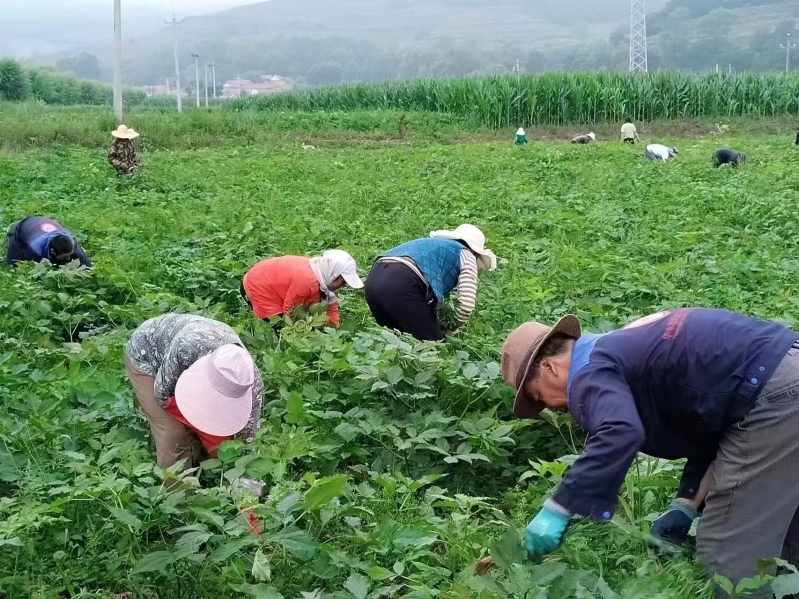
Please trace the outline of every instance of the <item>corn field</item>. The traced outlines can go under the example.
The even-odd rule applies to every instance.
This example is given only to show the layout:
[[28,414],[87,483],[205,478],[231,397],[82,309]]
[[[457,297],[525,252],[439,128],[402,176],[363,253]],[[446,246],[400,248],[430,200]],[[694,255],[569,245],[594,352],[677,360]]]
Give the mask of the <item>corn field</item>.
[[560,125],[620,121],[626,116],[640,121],[721,117],[793,115],[799,113],[799,74],[758,73],[732,74],[720,73],[702,74],[663,71],[644,75],[621,73],[570,73],[562,72],[525,76],[504,75],[481,78],[396,81],[336,86],[243,99],[232,103],[232,109],[256,108],[262,110],[326,110],[389,109],[413,111],[429,111],[471,116],[484,126],[495,128],[535,125]]

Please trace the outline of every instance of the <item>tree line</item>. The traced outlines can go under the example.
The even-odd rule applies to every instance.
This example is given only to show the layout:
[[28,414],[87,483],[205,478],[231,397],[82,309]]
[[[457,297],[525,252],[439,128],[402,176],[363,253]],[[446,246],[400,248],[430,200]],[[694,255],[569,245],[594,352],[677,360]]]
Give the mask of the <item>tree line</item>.
[[[73,74],[65,74],[50,68],[26,68],[17,60],[10,58],[0,58],[0,100],[16,101],[35,100],[54,105],[111,105],[113,101],[113,91],[111,86],[95,81],[79,79]],[[142,91],[125,89],[123,93],[123,100],[130,105],[145,101],[145,95]]]

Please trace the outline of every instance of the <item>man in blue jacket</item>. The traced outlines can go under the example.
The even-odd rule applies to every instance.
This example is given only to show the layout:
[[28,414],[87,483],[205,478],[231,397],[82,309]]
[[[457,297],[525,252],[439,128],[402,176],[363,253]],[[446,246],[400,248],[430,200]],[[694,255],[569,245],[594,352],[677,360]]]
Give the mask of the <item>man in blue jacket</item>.
[[[705,506],[697,537],[698,556],[712,574],[719,573],[736,583],[755,574],[758,559],[782,556],[795,561],[799,554],[799,335],[781,325],[720,310],[695,308],[664,311],[607,334],[583,334],[576,316],[566,316],[551,328],[533,321],[514,330],[503,345],[502,376],[516,391],[514,414],[520,418],[536,418],[544,408],[568,412],[589,434],[585,451],[526,530],[526,549],[535,558],[557,549],[572,515],[608,522],[614,515],[619,490],[638,451],[663,459],[688,458],[674,503],[653,527],[655,533],[674,540],[684,539],[704,499]],[[704,478],[709,484],[709,494],[699,489]]]
[[55,220],[39,216],[26,218],[13,224],[8,233],[8,244],[6,264],[13,266],[22,261],[28,261],[39,262],[44,259],[48,259],[52,264],[60,266],[77,259],[82,266],[91,267],[91,262],[84,251],[69,232]]

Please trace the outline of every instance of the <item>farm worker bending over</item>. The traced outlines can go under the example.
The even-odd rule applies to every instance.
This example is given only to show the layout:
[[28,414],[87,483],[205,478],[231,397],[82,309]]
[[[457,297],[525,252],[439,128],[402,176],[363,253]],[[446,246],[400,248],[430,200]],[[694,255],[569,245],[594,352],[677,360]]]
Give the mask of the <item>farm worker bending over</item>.
[[260,423],[262,399],[262,380],[252,358],[233,329],[223,323],[199,316],[184,314],[168,314],[146,321],[134,332],[126,347],[125,358],[126,369],[140,406],[148,419],[155,444],[157,462],[160,467],[167,468],[184,459],[186,468],[192,467],[194,439],[198,439],[209,456],[215,456],[217,447],[225,440],[237,438],[248,444],[252,443]]
[[[514,414],[520,418],[536,418],[544,408],[569,413],[588,434],[587,447],[553,495],[526,528],[526,550],[536,558],[558,549],[572,515],[608,522],[614,515],[619,490],[638,451],[663,459],[688,458],[675,501],[652,529],[672,538],[685,539],[702,501],[707,501],[698,531],[698,555],[710,572],[724,575],[736,583],[755,574],[758,559],[782,556],[796,560],[799,539],[799,335],[781,325],[721,310],[695,308],[667,311],[638,320],[624,328],[605,334],[583,334],[576,316],[565,316],[552,328],[532,321],[514,330],[503,345],[502,376],[516,391]],[[708,472],[709,494],[699,486]]]
[[14,266],[21,261],[28,261],[39,262],[46,259],[56,266],[64,265],[74,260],[78,260],[82,266],[92,267],[91,262],[72,234],[55,220],[39,216],[26,218],[13,224],[8,233],[8,243],[6,264]]
[[676,156],[678,152],[677,148],[671,148],[661,144],[651,144],[646,147],[644,154],[649,161],[655,161],[662,160],[666,162],[671,158]]
[[119,176],[124,176],[131,175],[139,167],[134,140],[140,135],[136,131],[121,124],[116,131],[112,131],[112,136],[115,138],[108,155],[108,161],[114,168]]
[[729,164],[734,167],[739,165],[745,163],[747,158],[745,153],[738,152],[732,149],[724,148],[716,151],[714,158],[715,167],[719,167],[725,164]]
[[572,139],[571,144],[580,144],[585,145],[595,141],[596,138],[594,133],[592,132],[586,135],[579,135]]
[[438,316],[438,307],[444,296],[457,288],[459,305],[456,317],[459,326],[467,321],[475,309],[476,302],[478,269],[493,270],[497,267],[494,252],[485,248],[485,236],[476,226],[465,224],[452,231],[432,231],[429,237],[408,242],[383,253],[374,264],[367,278],[365,291],[367,303],[378,324],[410,334],[419,340],[444,341],[445,333]]
[[241,290],[243,296],[253,309],[255,316],[260,319],[267,319],[273,316],[282,316],[298,306],[309,307],[320,302],[327,306],[327,313],[330,323],[337,327],[340,323],[338,292],[347,285],[358,290],[364,286],[357,272],[357,263],[350,254],[342,250],[329,250],[319,257],[309,258],[297,256],[286,256],[264,260],[258,263],[249,270],[243,280]]
[[636,141],[641,141],[636,127],[628,117],[622,126],[621,131],[621,138],[623,142],[635,145]]

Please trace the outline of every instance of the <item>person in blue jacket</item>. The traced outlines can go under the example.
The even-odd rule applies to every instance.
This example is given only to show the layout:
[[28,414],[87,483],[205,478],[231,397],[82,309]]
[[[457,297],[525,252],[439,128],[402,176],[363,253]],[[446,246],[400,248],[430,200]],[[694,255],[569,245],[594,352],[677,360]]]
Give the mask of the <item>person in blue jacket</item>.
[[[543,409],[568,412],[589,435],[585,451],[568,472],[559,487],[526,528],[526,549],[533,558],[557,550],[573,515],[606,522],[613,518],[621,485],[638,452],[667,460],[687,459],[675,500],[652,528],[653,534],[678,542],[686,538],[701,505],[705,504],[697,536],[697,554],[712,574],[727,576],[733,583],[755,575],[758,559],[780,557],[796,561],[799,553],[799,334],[781,325],[721,310],[695,308],[668,310],[636,321],[622,329],[604,334],[583,334],[577,317],[567,315],[551,328],[533,321],[514,330],[503,345],[502,376],[516,391],[513,413],[520,418],[537,418]],[[755,596],[772,597],[767,588]]]
[[485,248],[486,239],[480,228],[465,223],[452,231],[433,231],[428,238],[413,240],[385,252],[375,262],[365,282],[365,297],[372,314],[379,325],[410,334],[419,340],[440,341],[445,340],[445,330],[439,317],[438,307],[445,296],[457,288],[458,304],[455,327],[465,324],[475,309],[478,284],[478,270],[495,270],[496,258],[493,252]]
[[77,260],[84,266],[91,267],[91,262],[84,251],[69,232],[55,220],[40,216],[26,218],[13,224],[8,233],[8,245],[6,261],[7,265],[15,266],[19,261],[28,261],[39,262],[45,259],[58,266]]

